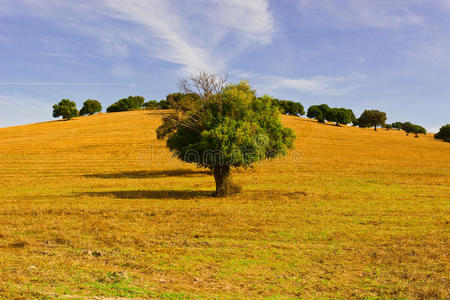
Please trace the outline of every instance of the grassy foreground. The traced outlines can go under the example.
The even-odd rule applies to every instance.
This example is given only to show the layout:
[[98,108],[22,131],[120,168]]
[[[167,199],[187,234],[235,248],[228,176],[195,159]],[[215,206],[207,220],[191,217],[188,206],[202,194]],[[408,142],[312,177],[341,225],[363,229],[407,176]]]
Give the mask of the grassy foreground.
[[146,110],[81,117],[70,121],[58,121],[0,129],[0,298],[110,297],[147,298],[272,298],[449,298],[450,176],[450,145],[433,139],[431,135],[415,138],[400,132],[325,125],[301,118],[283,116],[283,122],[297,132],[296,148],[287,158],[257,164],[253,169],[234,171],[234,180],[243,186],[244,193],[228,198],[217,199],[209,196],[214,189],[214,178],[201,169],[172,159],[163,142],[156,140],[155,131],[160,122],[161,115]]

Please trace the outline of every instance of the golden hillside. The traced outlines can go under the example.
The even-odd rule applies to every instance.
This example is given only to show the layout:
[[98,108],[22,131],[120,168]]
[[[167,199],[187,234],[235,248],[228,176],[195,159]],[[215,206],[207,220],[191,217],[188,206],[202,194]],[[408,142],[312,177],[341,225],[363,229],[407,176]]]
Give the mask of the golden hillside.
[[162,141],[157,141],[155,131],[162,117],[158,112],[137,111],[107,114],[0,129],[0,297],[30,297],[93,296],[141,298],[211,298],[217,296],[221,298],[366,297],[449,298],[449,281],[450,144],[435,140],[431,134],[416,139],[401,132],[333,126],[302,118],[283,116],[283,122],[297,132],[296,148],[287,157],[257,164],[251,169],[233,171],[234,180],[244,187],[243,193],[229,198],[213,198],[214,178],[203,170],[173,159]]

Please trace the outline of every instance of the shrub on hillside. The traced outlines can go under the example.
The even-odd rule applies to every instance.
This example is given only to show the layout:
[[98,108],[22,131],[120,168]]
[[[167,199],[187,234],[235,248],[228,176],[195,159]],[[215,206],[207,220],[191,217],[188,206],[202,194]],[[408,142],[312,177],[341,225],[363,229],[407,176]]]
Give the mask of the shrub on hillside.
[[141,96],[128,96],[130,97],[121,99],[108,107],[107,110],[108,113],[113,112],[129,111],[132,110],[140,109],[143,107],[145,99]]
[[57,104],[53,105],[53,117],[55,118],[59,117],[63,117],[63,119],[69,120],[74,117],[78,116],[78,111],[76,107],[76,103],[68,99],[63,99]]
[[92,115],[96,113],[101,111],[102,109],[101,103],[99,101],[95,100],[87,99],[83,104],[83,106],[79,113],[81,116],[86,115]]

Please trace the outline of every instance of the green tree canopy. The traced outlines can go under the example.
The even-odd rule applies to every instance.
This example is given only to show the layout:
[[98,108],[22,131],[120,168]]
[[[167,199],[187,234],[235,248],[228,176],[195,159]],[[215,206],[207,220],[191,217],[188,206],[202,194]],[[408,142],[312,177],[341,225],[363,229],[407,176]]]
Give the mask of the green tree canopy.
[[445,124],[447,125],[442,126],[437,134],[434,135],[435,139],[440,139],[446,142],[450,142],[450,124]]
[[83,106],[79,113],[81,116],[86,115],[92,115],[102,110],[102,106],[100,102],[98,100],[94,100],[88,99],[83,104]]
[[385,124],[384,128],[389,131],[390,130],[393,128],[392,124]]
[[274,105],[278,107],[281,113],[286,114],[300,116],[304,115],[305,113],[303,105],[301,103],[288,100],[280,100],[275,98],[272,100]]
[[180,87],[187,92],[192,92],[192,87],[201,92],[195,105],[180,106],[178,111],[163,118],[163,123],[157,130],[157,138],[162,139],[167,138],[167,146],[183,161],[212,169],[216,184],[216,196],[224,196],[235,191],[230,174],[230,167],[250,167],[254,162],[286,154],[287,150],[293,147],[293,143],[295,136],[292,130],[283,126],[279,118],[279,111],[268,96],[258,98],[247,82],[243,81],[238,84],[226,84],[224,80],[213,74],[201,73],[200,75],[180,82]]
[[412,134],[413,132],[418,139],[418,134],[426,134],[427,132],[425,128],[419,125],[415,124],[413,124],[412,129]]
[[53,116],[54,118],[63,117],[63,119],[69,120],[74,117],[78,116],[78,111],[76,107],[76,103],[68,99],[63,99],[57,104],[53,105]]
[[417,136],[418,138],[418,134],[426,134],[426,130],[425,128],[421,126],[416,124],[412,124],[411,122],[406,122],[402,124],[402,129],[407,133],[407,137],[410,133],[414,133],[416,138]]
[[323,123],[330,108],[327,104],[323,104],[319,105],[316,105],[310,106],[307,113],[307,117],[309,118],[313,118]]
[[403,125],[402,126],[401,129],[405,131],[407,136],[411,133],[413,132],[413,124],[410,122],[405,122],[401,124]]
[[332,108],[327,111],[326,117],[325,117],[327,121],[336,122],[336,126],[339,126],[339,124],[343,124],[345,125],[352,122],[351,115],[349,110],[344,108]]
[[396,122],[392,123],[392,128],[399,130],[401,130],[403,127],[403,123],[401,122]]
[[145,109],[152,110],[160,109],[159,108],[159,104],[157,100],[149,100],[149,101],[144,103],[144,105]]
[[386,113],[378,110],[365,110],[362,114],[358,120],[358,125],[361,127],[374,127],[375,131],[377,130],[377,126],[384,126],[386,119]]
[[145,101],[144,97],[140,96],[130,96],[127,98],[123,98],[111,105],[107,108],[107,112],[114,112],[127,111],[139,109],[143,107]]

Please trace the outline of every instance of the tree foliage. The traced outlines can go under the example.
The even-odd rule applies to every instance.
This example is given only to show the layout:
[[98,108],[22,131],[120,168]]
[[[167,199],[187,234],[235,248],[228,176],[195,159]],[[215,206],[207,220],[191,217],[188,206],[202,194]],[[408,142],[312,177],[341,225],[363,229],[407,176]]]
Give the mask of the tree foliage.
[[327,111],[326,117],[325,117],[327,121],[336,122],[336,126],[339,126],[339,124],[343,124],[345,125],[351,123],[352,121],[350,110],[343,108],[332,108]]
[[392,128],[399,130],[402,130],[403,126],[403,123],[401,122],[396,122],[392,123]]
[[358,120],[358,125],[361,127],[374,127],[375,131],[377,130],[377,126],[384,126],[386,119],[386,113],[378,110],[365,110],[362,114]]
[[154,110],[159,109],[159,104],[157,100],[149,100],[149,101],[144,103],[144,107],[145,109]]
[[87,99],[83,104],[83,106],[79,113],[81,116],[86,115],[92,115],[102,110],[102,106],[100,102],[96,100]]
[[412,122],[406,122],[402,124],[402,130],[404,130],[405,131],[407,136],[411,133],[414,133],[416,138],[417,136],[418,138],[418,134],[426,134],[426,130],[422,126],[415,124],[410,123]]
[[280,100],[275,98],[273,99],[272,100],[273,104],[278,107],[281,113],[290,115],[301,116],[305,114],[304,108],[302,104],[301,103],[288,100]]
[[198,76],[195,76],[180,82],[181,89],[188,93],[198,91],[198,101],[182,103],[175,112],[163,118],[163,123],[157,130],[158,139],[167,138],[167,146],[183,161],[212,169],[216,183],[216,196],[224,196],[234,191],[230,175],[230,167],[250,167],[254,162],[286,154],[287,150],[292,147],[295,136],[292,130],[283,126],[279,119],[279,109],[273,105],[272,98],[266,96],[258,98],[247,82],[243,81],[238,84],[226,84],[226,80],[213,74],[202,73]]
[[54,118],[61,117],[64,119],[69,120],[74,117],[78,117],[78,111],[76,107],[76,103],[68,99],[63,99],[57,104],[53,105],[53,116]]
[[385,124],[384,128],[389,131],[390,130],[393,128],[392,124]]
[[145,101],[144,97],[140,96],[130,96],[127,98],[123,98],[111,105],[107,108],[107,112],[117,112],[134,110],[139,109],[143,107]]
[[307,113],[307,117],[309,118],[313,118],[323,123],[325,120],[327,114],[330,109],[330,107],[326,104],[322,104],[320,105],[316,105],[310,106]]
[[434,135],[435,139],[440,139],[446,142],[450,142],[450,124],[445,124],[447,125],[442,126],[437,134]]
[[425,128],[419,125],[415,124],[413,124],[412,129],[412,133],[414,133],[416,138],[417,136],[418,138],[418,134],[426,134],[427,132]]

